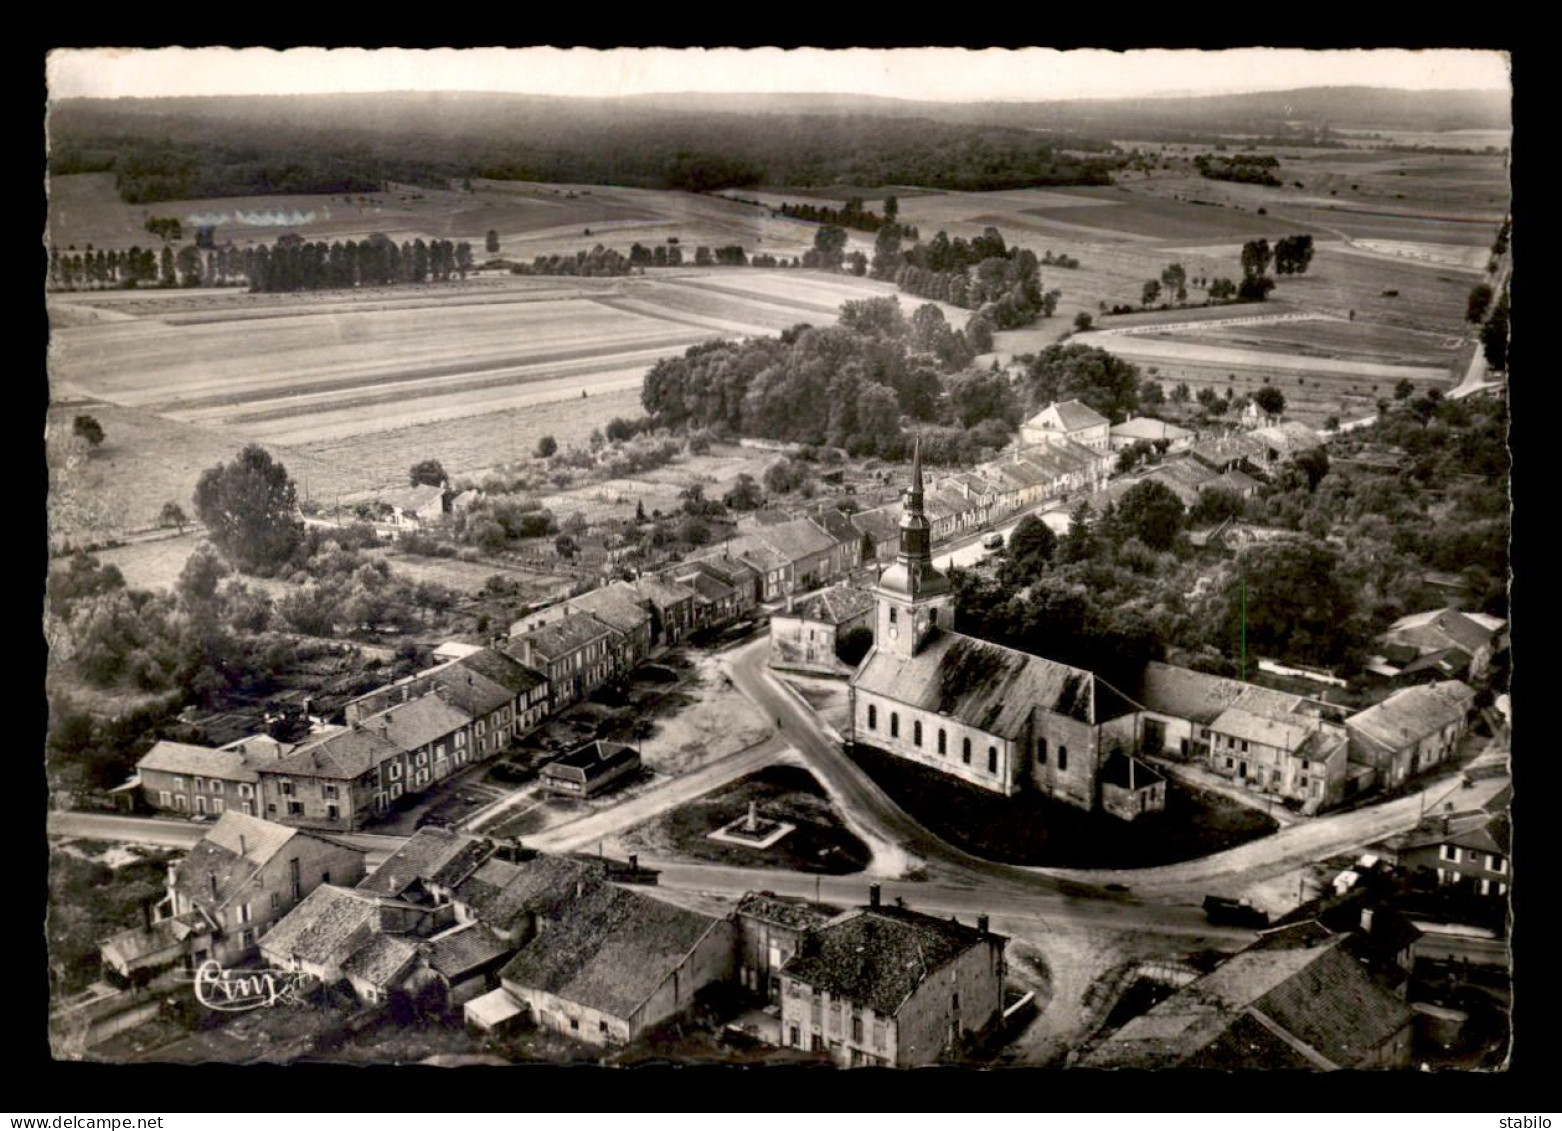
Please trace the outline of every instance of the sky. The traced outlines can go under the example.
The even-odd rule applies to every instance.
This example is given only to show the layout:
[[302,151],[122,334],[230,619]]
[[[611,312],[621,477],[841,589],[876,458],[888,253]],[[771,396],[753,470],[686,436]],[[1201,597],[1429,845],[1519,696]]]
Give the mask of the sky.
[[670,49],[363,49],[170,48],[58,50],[47,61],[48,87],[53,98],[368,92],[380,90],[459,90],[590,96],[688,92],[803,92],[852,93],[940,101],[1014,101],[1244,92],[1314,86],[1364,85],[1410,89],[1508,89],[1508,59],[1501,52],[1445,49],[1421,50],[1310,51],[1297,49],[1065,51],[1036,48],[972,51],[943,48],[890,50]]

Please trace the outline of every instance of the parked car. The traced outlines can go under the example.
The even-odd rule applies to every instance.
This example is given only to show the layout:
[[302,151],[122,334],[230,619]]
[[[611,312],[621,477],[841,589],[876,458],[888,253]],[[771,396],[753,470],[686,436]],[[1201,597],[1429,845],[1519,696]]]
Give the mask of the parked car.
[[986,549],[991,550],[1002,549],[1005,544],[1004,535],[1000,532],[991,532],[984,536],[982,540],[982,546]]
[[1246,899],[1232,899],[1208,894],[1202,904],[1207,918],[1212,924],[1244,927],[1261,928],[1269,926],[1269,919],[1267,913],[1255,907]]

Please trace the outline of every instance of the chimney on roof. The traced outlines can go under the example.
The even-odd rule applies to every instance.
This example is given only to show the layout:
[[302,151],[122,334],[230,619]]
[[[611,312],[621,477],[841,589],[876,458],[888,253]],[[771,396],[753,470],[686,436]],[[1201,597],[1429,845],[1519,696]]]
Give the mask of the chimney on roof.
[[632,873],[638,874],[639,870],[638,859],[638,854],[629,854],[629,865]]
[[218,880],[215,873],[210,873],[209,879],[211,894],[214,899],[218,896]]
[[148,899],[142,902],[142,908],[144,927],[148,932],[152,929],[154,922],[154,900]]
[[245,834],[239,833],[239,839],[240,855],[243,856],[247,855],[247,846]]
[[881,902],[881,887],[878,883],[870,884],[869,893],[870,907],[876,908],[880,906]]

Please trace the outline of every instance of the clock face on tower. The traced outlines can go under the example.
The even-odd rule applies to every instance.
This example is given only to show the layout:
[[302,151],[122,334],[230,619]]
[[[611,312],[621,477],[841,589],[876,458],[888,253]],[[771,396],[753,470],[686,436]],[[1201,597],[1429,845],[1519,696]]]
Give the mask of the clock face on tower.
[[892,624],[888,629],[888,633],[891,639],[898,639],[898,628]]
[[919,639],[925,633],[929,622],[926,612],[919,612],[916,616],[915,621],[916,635]]

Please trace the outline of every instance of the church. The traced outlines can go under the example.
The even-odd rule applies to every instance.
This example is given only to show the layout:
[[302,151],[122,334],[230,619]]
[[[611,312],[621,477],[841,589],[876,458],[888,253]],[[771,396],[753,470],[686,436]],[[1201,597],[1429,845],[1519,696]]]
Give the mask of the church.
[[1138,760],[1140,705],[1090,672],[955,632],[953,591],[948,578],[933,566],[918,444],[914,451],[912,481],[900,521],[898,559],[883,571],[872,591],[877,603],[874,645],[853,675],[850,686],[851,739],[1008,797],[1030,789],[1085,810],[1101,809],[1126,819],[1165,808],[1165,782],[1159,773]]

